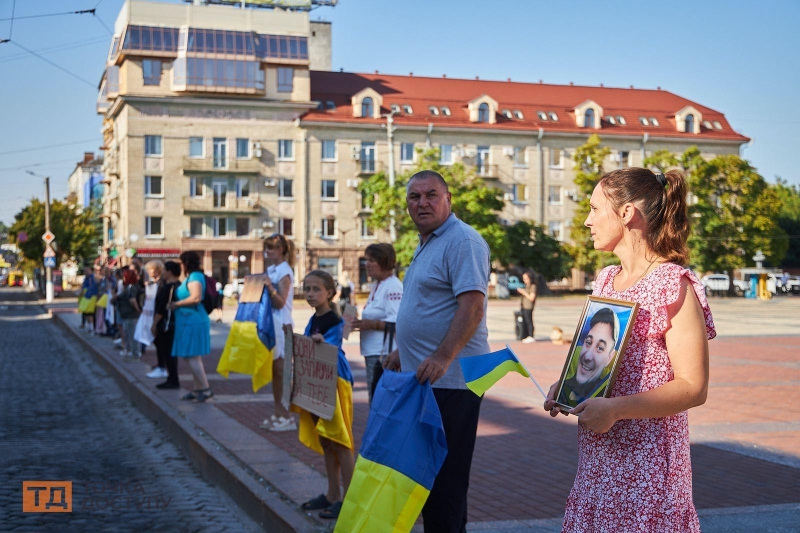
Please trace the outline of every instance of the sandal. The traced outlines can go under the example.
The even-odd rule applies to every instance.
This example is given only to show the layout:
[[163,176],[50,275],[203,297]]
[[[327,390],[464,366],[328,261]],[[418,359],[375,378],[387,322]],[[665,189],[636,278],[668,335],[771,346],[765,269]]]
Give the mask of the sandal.
[[324,510],[320,511],[319,516],[320,518],[329,519],[338,519],[343,503],[340,501],[334,503],[329,507]]
[[314,510],[327,509],[333,505],[330,501],[329,502],[324,494],[320,494],[320,495],[306,502],[301,505],[301,509],[306,510]]
[[193,391],[186,394],[179,399],[184,400],[194,400],[197,398],[197,394],[201,391]]
[[214,395],[213,391],[209,387],[209,389],[202,390],[197,393],[194,401],[197,403],[202,403],[209,399],[213,397]]

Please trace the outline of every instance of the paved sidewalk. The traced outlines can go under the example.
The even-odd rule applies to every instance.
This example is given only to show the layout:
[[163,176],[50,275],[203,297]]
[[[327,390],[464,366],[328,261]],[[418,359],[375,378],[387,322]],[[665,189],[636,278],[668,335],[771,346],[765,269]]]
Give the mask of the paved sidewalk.
[[[694,494],[704,531],[800,531],[800,374],[796,349],[800,336],[800,298],[786,297],[764,302],[740,299],[712,299],[711,304],[720,334],[711,344],[711,383],[707,404],[690,411]],[[559,531],[565,500],[578,466],[575,417],[552,419],[541,409],[542,397],[527,379],[511,374],[485,395],[470,485],[470,532]],[[300,445],[295,433],[268,433],[257,426],[272,410],[269,386],[253,395],[248,376],[233,376],[227,380],[214,373],[235,310],[227,308],[223,325],[212,324],[212,354],[204,360],[216,397],[212,403],[195,405],[177,401],[182,392],[154,390],[156,382],[143,376],[156,359],[151,349],[140,363],[123,364],[107,338],[91,337],[77,330],[80,320],[69,300],[54,303],[54,314],[100,356],[136,383],[139,390],[158,398],[170,416],[181,417],[204,433],[258,483],[282,502],[280,512],[292,514],[296,529],[328,529],[331,523],[303,515],[299,503],[325,490],[323,458]],[[509,343],[544,388],[558,378],[572,333],[580,315],[584,298],[544,298],[538,303],[535,315],[537,343],[524,345],[513,339],[512,312],[519,306],[516,301],[491,301],[489,308],[490,344],[496,350]],[[354,389],[356,441],[360,443],[368,415],[363,361],[358,352],[357,333],[344,346],[356,381]],[[312,312],[301,300],[295,302],[296,330],[302,330]],[[560,347],[546,340],[554,326],[563,328],[568,343]],[[188,390],[191,379],[187,367],[181,367],[181,379]]]

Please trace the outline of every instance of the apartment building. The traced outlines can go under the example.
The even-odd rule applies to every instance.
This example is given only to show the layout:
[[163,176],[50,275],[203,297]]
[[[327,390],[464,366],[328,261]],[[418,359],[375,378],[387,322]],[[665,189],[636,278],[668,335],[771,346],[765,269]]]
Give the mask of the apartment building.
[[311,268],[324,268],[336,276],[344,270],[364,285],[363,249],[372,242],[389,240],[386,228],[369,228],[358,185],[366,176],[388,169],[387,115],[392,114],[394,167],[398,174],[412,168],[418,147],[440,147],[443,164],[464,162],[488,183],[503,189],[506,202],[500,218],[508,224],[524,219],[545,225],[556,239],[567,240],[576,200],[572,154],[594,133],[613,150],[605,169],[639,165],[650,154],[663,148],[677,153],[696,145],[705,157],[737,152],[749,139],[734,131],[722,113],[664,90],[578,86],[342,72],[330,72],[331,25],[309,21],[307,12],[243,9],[228,6],[166,4],[129,0],[118,18],[98,101],[98,111],[104,115],[108,193],[106,197],[106,247],[134,247],[143,258],[174,256],[185,249],[202,252],[205,270],[224,280],[263,270],[262,237],[278,231],[295,241],[299,254],[296,280]]
[[94,152],[84,152],[83,160],[77,163],[75,168],[68,178],[67,182],[68,186],[68,195],[67,199],[82,207],[87,207],[94,201],[102,201],[104,190],[103,160],[102,156],[95,157]]

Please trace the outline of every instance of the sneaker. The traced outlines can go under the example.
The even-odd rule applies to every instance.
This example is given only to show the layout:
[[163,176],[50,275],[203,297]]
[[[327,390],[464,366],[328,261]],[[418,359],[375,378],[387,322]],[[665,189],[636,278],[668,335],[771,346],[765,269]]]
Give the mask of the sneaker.
[[531,343],[536,342],[536,339],[532,337],[528,337],[524,339],[521,341],[524,343]]
[[154,367],[151,371],[146,374],[146,377],[151,378],[165,378],[169,375],[166,369],[159,367]]
[[121,350],[119,353],[120,356],[123,357],[127,357],[131,355],[131,353],[125,350]]
[[278,420],[277,416],[273,414],[270,418],[264,419],[260,425],[259,423],[259,427],[263,429],[267,429],[269,430],[276,424]]
[[277,421],[268,430],[275,432],[279,432],[292,431],[297,430],[297,425],[292,417],[287,418],[279,417]]
[[122,344],[122,339],[120,338],[118,338],[114,340],[113,343],[114,344],[118,346],[121,346]]

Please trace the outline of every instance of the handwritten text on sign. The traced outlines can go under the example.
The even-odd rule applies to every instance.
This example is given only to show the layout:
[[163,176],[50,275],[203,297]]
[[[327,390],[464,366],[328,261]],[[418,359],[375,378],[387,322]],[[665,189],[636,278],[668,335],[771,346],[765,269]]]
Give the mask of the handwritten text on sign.
[[292,403],[327,420],[332,420],[335,408],[338,373],[338,348],[326,343],[316,343],[310,337],[294,335],[293,343],[294,353],[294,383],[292,395]]

